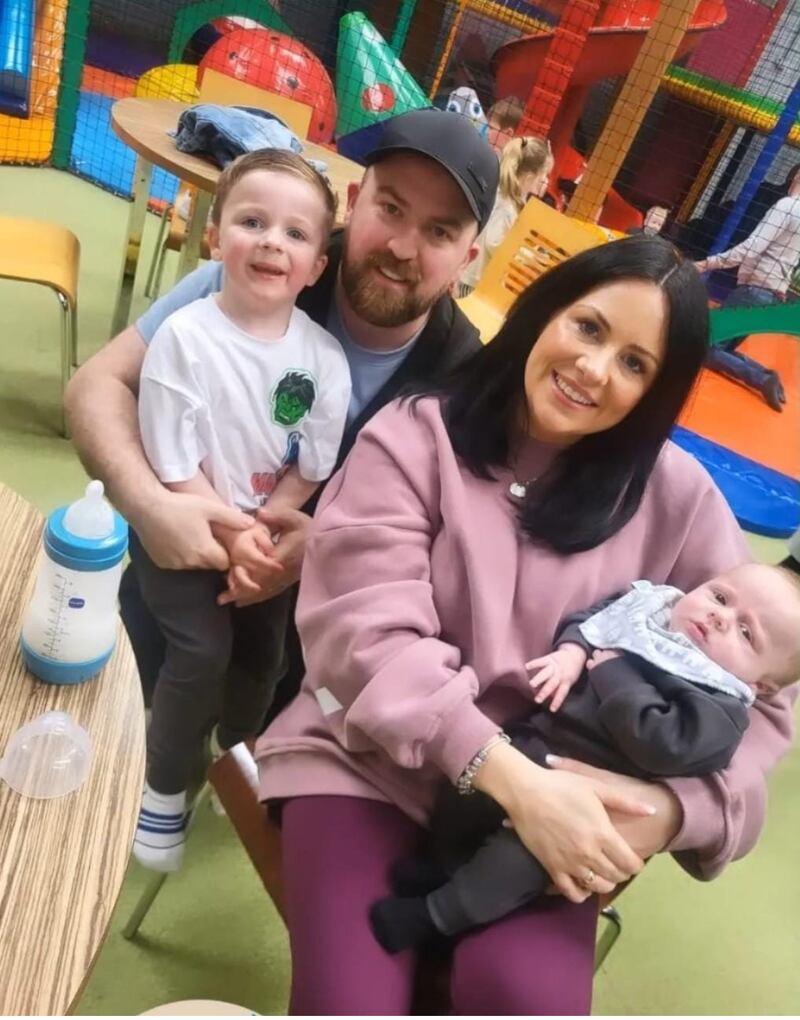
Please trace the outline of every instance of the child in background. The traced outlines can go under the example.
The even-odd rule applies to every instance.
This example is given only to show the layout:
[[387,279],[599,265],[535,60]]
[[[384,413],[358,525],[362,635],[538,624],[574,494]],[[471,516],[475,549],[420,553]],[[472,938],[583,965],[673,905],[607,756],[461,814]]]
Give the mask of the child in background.
[[[224,263],[221,291],[180,308],[163,323],[148,348],[141,372],[139,399],[140,428],[145,452],[156,475],[170,490],[210,497],[251,515],[268,499],[271,506],[301,508],[335,466],[350,396],[348,363],[338,341],[294,305],[300,291],[317,280],[327,263],[326,250],[337,202],[327,182],[299,156],[284,150],[264,149],[242,156],[227,167],[219,179],[210,232],[211,257]],[[144,866],[161,871],[176,871],[182,862],[187,814],[187,787],[210,725],[220,719],[212,737],[212,753],[219,754],[240,741],[257,735],[284,669],[284,634],[290,601],[286,594],[242,608],[231,604],[258,589],[248,571],[269,566],[273,541],[268,529],[257,522],[240,531],[214,526],[215,537],[227,548],[231,565],[227,578],[214,570],[166,570],[153,563],[137,540],[130,548],[144,599],[166,637],[167,651],[154,694],[148,738],[148,771],[133,853]]]
[[[748,724],[747,708],[756,697],[768,697],[800,678],[800,580],[784,568],[746,563],[685,594],[669,586],[638,581],[626,595],[616,596],[564,620],[551,653],[525,665],[538,673],[530,682],[538,705],[551,698],[549,712],[542,708],[507,728],[513,745],[543,766],[549,753],[571,757],[599,767],[647,779],[703,775],[726,768]],[[503,810],[486,795],[458,796],[472,788],[444,787],[432,819],[432,857],[401,862],[394,875],[397,895],[374,904],[370,917],[378,941],[391,953],[417,945],[438,934],[451,936],[498,919],[532,902],[545,891],[550,877],[512,830],[502,827]],[[588,864],[583,886],[590,891],[596,874]]]
[[488,223],[478,238],[479,253],[462,274],[458,289],[458,297],[464,297],[474,289],[494,252],[504,239],[530,196],[540,198],[546,191],[553,166],[553,157],[548,140],[532,137],[519,137],[507,143],[502,152],[497,199]]
[[524,112],[524,104],[515,97],[508,97],[497,101],[491,106],[487,115],[488,127],[488,140],[500,159],[505,145],[513,139]]

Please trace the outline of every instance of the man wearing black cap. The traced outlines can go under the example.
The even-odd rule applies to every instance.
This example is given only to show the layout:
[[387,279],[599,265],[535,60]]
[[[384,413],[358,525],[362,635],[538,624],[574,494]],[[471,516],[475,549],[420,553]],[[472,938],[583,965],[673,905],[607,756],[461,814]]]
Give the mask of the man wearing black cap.
[[[465,117],[431,108],[402,115],[388,122],[360,184],[350,188],[347,226],[331,240],[327,268],[317,283],[302,293],[297,305],[340,340],[349,362],[353,386],[347,426],[340,451],[340,463],[363,424],[410,380],[429,379],[447,370],[478,347],[478,333],[451,300],[450,287],[477,252],[476,238],[493,209],[498,175],[497,156]],[[212,261],[196,270],[79,369],[68,386],[64,401],[73,438],[89,475],[101,480],[153,560],[164,568],[225,570],[228,556],[213,536],[212,525],[244,526],[238,511],[197,497],[167,491],[156,479],[144,455],[139,436],[136,404],[139,376],[146,347],[165,318],[179,307],[220,289],[221,265]],[[136,580],[129,567],[121,591],[122,614],[136,653],[146,695],[154,682],[163,657],[163,644],[138,594]],[[299,576],[309,518],[297,510],[279,515],[262,510],[264,522],[281,537],[275,553],[284,570],[263,578],[261,597],[270,598],[294,586]]]

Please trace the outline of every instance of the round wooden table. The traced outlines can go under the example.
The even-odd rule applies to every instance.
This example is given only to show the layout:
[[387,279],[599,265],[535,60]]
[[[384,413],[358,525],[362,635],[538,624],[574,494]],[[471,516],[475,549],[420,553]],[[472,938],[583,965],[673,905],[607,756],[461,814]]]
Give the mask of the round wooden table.
[[[178,266],[178,280],[196,266],[211,200],[221,170],[205,159],[178,151],[169,132],[175,130],[181,113],[190,105],[171,100],[132,97],[117,101],[111,109],[112,130],[138,155],[134,179],[134,200],[130,211],[121,275],[111,335],[116,334],[128,324],[134,280],[138,263],[153,166],[158,166],[199,189],[198,199],[194,204]],[[326,163],[327,176],[338,199],[338,217],[341,224],[347,207],[347,192],[349,183],[360,180],[364,167],[330,150],[304,139],[303,156]]]
[[94,747],[90,773],[82,788],[58,800],[35,800],[21,797],[0,781],[0,1015],[65,1015],[76,1001],[104,939],[127,866],[140,805],[145,763],[144,707],[134,658],[122,625],[114,654],[98,678],[71,688],[40,683],[25,668],[17,646],[22,616],[32,590],[43,525],[42,516],[17,494],[0,484],[0,713],[0,755],[18,727],[50,709],[66,710],[88,731]]

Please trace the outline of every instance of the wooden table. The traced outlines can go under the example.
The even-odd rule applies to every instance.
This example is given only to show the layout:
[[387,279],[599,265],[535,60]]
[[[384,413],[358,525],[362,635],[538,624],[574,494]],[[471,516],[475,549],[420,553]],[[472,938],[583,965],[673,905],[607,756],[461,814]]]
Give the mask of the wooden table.
[[[112,108],[111,119],[113,130],[137,155],[134,183],[134,199],[130,211],[121,274],[112,327],[114,336],[128,324],[135,276],[139,258],[153,166],[158,166],[197,188],[199,193],[193,207],[178,265],[178,280],[197,265],[208,213],[220,171],[209,161],[178,150],[168,132],[175,130],[180,115],[190,105],[171,100],[127,98],[116,102]],[[364,170],[360,165],[322,146],[304,140],[303,156],[322,161],[327,165],[327,175],[338,198],[338,217],[342,222],[347,208],[347,189],[351,182],[360,180]]]
[[21,618],[32,589],[43,521],[38,511],[0,483],[0,705],[0,755],[18,727],[50,709],[67,710],[89,733],[94,747],[90,774],[80,790],[57,800],[33,800],[20,796],[0,782],[0,1015],[64,1015],[75,1002],[100,950],[125,873],[136,824],[143,785],[145,753],[144,712],[135,662],[122,626],[113,657],[97,679],[72,687],[51,686],[38,681],[25,669],[17,647]]

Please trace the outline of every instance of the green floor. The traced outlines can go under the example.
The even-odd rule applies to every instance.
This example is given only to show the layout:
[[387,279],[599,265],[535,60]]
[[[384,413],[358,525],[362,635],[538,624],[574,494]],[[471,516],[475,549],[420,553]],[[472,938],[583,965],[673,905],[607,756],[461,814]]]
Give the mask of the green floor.
[[[800,840],[800,753],[795,752],[777,769],[772,780],[769,823],[757,850],[713,885],[693,883],[669,858],[657,859],[618,901],[626,931],[596,981],[595,1012],[608,1014],[795,1014],[800,1006],[800,892],[797,845]],[[168,881],[135,942],[127,943],[119,932],[147,877],[137,865],[131,865],[109,935],[76,1011],[83,1014],[136,1014],[156,1004],[183,998],[215,998],[242,1003],[260,1013],[282,1013],[287,998],[288,958],[285,933],[225,820],[207,813],[196,827],[184,871]],[[56,300],[41,288],[0,282],[0,478],[45,511],[77,495],[84,477],[69,444],[58,436],[59,381]],[[1,167],[0,172],[0,212],[51,219],[70,227],[81,237],[80,341],[83,358],[107,339],[128,204],[58,171]],[[756,540],[757,554],[773,562],[782,555],[780,544]],[[145,242],[148,252],[156,222],[152,220]]]

